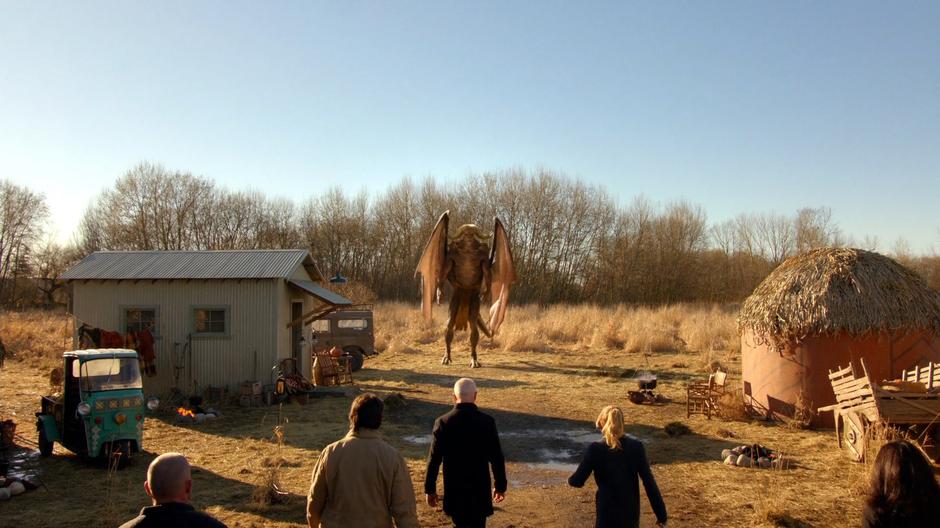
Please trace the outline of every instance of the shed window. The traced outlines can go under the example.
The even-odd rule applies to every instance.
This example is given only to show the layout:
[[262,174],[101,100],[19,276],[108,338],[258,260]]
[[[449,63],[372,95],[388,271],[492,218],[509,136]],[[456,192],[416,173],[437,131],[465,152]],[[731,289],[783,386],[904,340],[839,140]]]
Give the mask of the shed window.
[[137,332],[145,330],[149,330],[152,334],[156,334],[156,308],[149,308],[131,307],[125,309],[125,333]]
[[194,308],[194,333],[201,334],[223,335],[228,332],[227,325],[227,308]]

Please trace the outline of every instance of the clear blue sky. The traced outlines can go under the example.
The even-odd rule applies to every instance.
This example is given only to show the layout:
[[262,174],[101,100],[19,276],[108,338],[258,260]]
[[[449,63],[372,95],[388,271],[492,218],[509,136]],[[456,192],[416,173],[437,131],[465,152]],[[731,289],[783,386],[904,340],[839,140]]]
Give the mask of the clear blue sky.
[[885,251],[902,235],[917,252],[940,248],[940,2],[541,2],[27,2],[0,0],[0,176],[46,193],[60,238],[70,235],[89,200],[139,160],[150,160],[212,178],[230,188],[257,188],[269,194],[303,198],[334,184],[377,190],[405,175],[453,180],[470,172],[515,167],[547,167],[603,186],[624,203],[640,193],[659,203],[682,198],[703,205],[714,222],[748,211],[792,212],[802,206],[829,206],[846,235],[878,237]]

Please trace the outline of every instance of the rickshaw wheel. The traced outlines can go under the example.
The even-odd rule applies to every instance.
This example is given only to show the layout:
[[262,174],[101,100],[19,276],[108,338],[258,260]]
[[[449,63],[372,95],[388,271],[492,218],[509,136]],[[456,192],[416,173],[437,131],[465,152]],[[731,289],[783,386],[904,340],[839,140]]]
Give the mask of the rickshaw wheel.
[[43,426],[40,424],[38,435],[38,443],[40,455],[45,457],[51,455],[53,451],[54,442],[48,440]]
[[126,468],[130,461],[131,450],[130,445],[130,441],[126,440],[107,444],[104,449],[109,467],[113,467],[119,470]]

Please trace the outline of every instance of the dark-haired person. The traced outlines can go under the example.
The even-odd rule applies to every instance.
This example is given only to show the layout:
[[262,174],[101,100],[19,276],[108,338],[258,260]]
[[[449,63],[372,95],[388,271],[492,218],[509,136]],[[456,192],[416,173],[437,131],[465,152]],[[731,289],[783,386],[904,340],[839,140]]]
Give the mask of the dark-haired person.
[[356,527],[361,528],[391,528],[393,524],[399,528],[413,528],[418,526],[414,491],[409,471],[404,460],[394,447],[385,442],[378,430],[381,425],[384,404],[375,394],[366,393],[357,397],[352,403],[349,414],[350,430],[344,438],[327,446],[322,450],[313,472],[312,481],[307,501],[307,523],[312,528]]
[[940,489],[929,462],[921,451],[911,443],[904,441],[894,441],[883,445],[874,461],[871,478],[871,489],[863,512],[862,527],[867,528],[899,528],[935,526],[940,525]]
[[592,443],[588,448],[577,470],[567,479],[570,486],[581,488],[593,471],[597,487],[595,528],[637,528],[639,524],[639,480],[642,480],[646,493],[657,519],[657,526],[665,526],[667,521],[666,507],[650,468],[643,443],[624,435],[624,418],[621,408],[607,405],[599,414],[595,425],[602,431],[603,441]]

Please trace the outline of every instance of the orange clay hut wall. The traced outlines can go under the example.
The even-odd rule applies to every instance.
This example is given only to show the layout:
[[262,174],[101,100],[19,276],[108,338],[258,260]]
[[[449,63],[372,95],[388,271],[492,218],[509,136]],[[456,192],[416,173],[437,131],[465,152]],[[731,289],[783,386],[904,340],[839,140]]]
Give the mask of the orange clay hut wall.
[[[828,371],[848,365],[851,360],[861,374],[860,358],[864,358],[869,374],[875,382],[897,378],[902,370],[931,361],[940,362],[940,338],[925,332],[914,332],[892,335],[881,333],[858,337],[843,334],[834,336],[810,336],[799,343],[786,345],[779,352],[747,329],[742,336],[742,378],[745,397],[764,407],[778,417],[792,417],[798,397],[802,393],[808,406],[813,409],[835,403],[835,397],[828,378]],[[811,425],[825,427],[833,427],[833,416],[830,411],[816,416]]]

